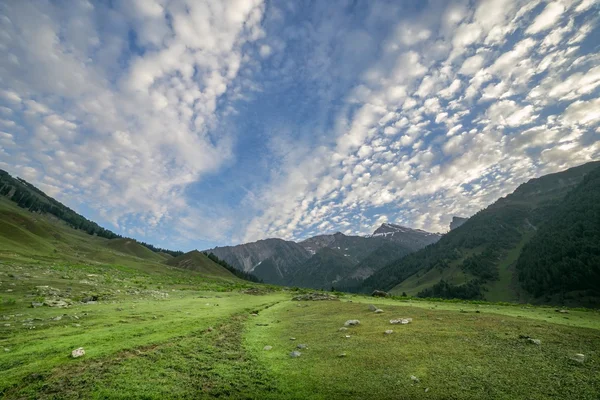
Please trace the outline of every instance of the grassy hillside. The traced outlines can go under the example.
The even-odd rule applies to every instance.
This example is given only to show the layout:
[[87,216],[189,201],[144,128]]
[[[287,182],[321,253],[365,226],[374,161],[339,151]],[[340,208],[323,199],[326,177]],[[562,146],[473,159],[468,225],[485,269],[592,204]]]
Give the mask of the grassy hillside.
[[119,252],[123,254],[127,254],[147,260],[151,260],[159,262],[164,260],[165,258],[158,253],[153,252],[139,243],[132,239],[126,238],[119,238],[115,239],[112,239],[107,242],[106,246],[111,249]]
[[237,279],[233,274],[222,266],[209,259],[206,255],[196,250],[194,250],[177,257],[167,260],[165,264],[172,266],[192,270],[207,276],[220,277],[230,279]]
[[585,175],[599,167],[600,163],[589,163],[569,170],[532,180],[522,185],[512,194],[500,199],[472,217],[461,226],[451,231],[436,243],[390,264],[373,275],[364,282],[363,291],[377,289],[389,290],[397,294],[404,292],[408,294],[438,297],[486,298],[498,301],[526,301],[531,299],[531,295],[524,291],[519,283],[515,265],[521,250],[531,238],[535,236],[538,229],[556,213],[566,195],[582,182]]

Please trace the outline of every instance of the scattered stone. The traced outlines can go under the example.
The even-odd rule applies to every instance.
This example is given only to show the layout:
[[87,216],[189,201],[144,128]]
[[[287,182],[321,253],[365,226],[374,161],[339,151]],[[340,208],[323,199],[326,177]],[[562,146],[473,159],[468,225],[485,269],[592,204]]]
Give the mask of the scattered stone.
[[48,299],[44,301],[44,305],[51,307],[62,308],[66,308],[70,306],[70,301],[71,300],[67,301],[69,299],[62,299],[56,300]]
[[337,330],[339,331],[346,331],[349,329],[346,327],[342,327]]
[[81,357],[85,355],[85,351],[84,348],[81,347],[74,350],[73,350],[71,354],[72,358],[76,358]]
[[412,318],[401,318],[399,319],[394,319],[390,320],[390,324],[402,324],[402,325],[411,323],[412,322]]
[[272,346],[268,345],[266,346],[264,346],[263,350],[266,351],[270,351],[272,348]]
[[309,347],[305,344],[298,344],[297,347],[299,349],[305,349]]
[[429,388],[425,388],[424,392],[425,391],[426,394],[429,390]]
[[296,358],[301,356],[301,353],[298,351],[292,351],[290,354],[290,355],[292,358]]
[[348,326],[352,326],[359,325],[360,323],[360,321],[358,320],[347,320],[344,325],[347,327]]
[[415,383],[419,383],[420,381],[416,376],[412,375],[411,375],[410,379]]
[[368,307],[370,311],[374,311],[373,312],[377,310],[377,307],[372,304],[371,303]]
[[384,333],[384,334],[389,335],[395,332],[392,330],[386,330]]
[[555,312],[567,314],[565,313],[569,313],[569,311],[565,309],[556,309]]
[[383,313],[384,311],[380,309],[377,309],[373,312],[376,313]]
[[293,341],[297,339],[294,337],[290,337],[290,341],[291,339]]
[[337,356],[341,358],[348,356],[347,355],[344,351],[343,353],[341,353]]
[[12,325],[10,323],[6,323],[5,325],[4,323],[4,327],[9,327]]
[[6,352],[10,352],[10,349],[8,348],[4,348],[5,353]]
[[529,343],[537,345],[541,345],[541,340],[537,339],[529,338],[527,339]]
[[73,326],[78,328],[81,327],[81,324],[73,324]]
[[372,297],[387,297],[390,295],[387,292],[378,290],[374,290],[372,294]]
[[40,302],[32,302],[31,305],[32,308],[42,307],[44,304]]
[[259,315],[256,313],[252,313],[251,316],[256,317]]
[[582,363],[585,361],[585,355],[583,354],[575,354],[572,359],[577,362]]
[[57,316],[53,318],[50,318],[54,321],[60,321],[62,318],[62,316]]
[[350,335],[345,335],[345,338],[349,338],[352,336]]
[[294,301],[311,301],[332,300],[340,300],[337,296],[325,293],[319,293],[316,292],[312,293],[301,295],[296,296],[291,299]]

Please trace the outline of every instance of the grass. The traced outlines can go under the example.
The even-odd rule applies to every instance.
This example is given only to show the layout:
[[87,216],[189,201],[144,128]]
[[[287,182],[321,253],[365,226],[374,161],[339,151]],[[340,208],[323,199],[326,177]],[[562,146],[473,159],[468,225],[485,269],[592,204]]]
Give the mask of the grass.
[[[495,314],[426,309],[417,307],[382,304],[385,314],[371,313],[363,303],[332,302],[299,304],[286,301],[268,309],[256,318],[257,323],[270,324],[266,326],[250,325],[245,344],[262,364],[268,367],[290,397],[322,399],[343,398],[379,399],[383,398],[430,399],[513,399],[517,398],[540,399],[596,399],[600,389],[600,343],[597,330],[564,326]],[[405,326],[389,325],[391,317],[413,317],[415,322]],[[347,319],[359,319],[361,324],[344,332],[337,331]],[[299,342],[308,346],[296,360],[287,355]],[[569,358],[576,353],[587,353],[588,360],[581,365]],[[537,346],[519,338],[519,334],[541,339],[543,345]],[[274,346],[272,352],[261,351],[264,345]],[[396,333],[384,335],[385,329],[393,329]],[[413,375],[420,379],[417,384],[411,379]],[[340,353],[346,353],[347,357],[339,358]],[[599,315],[594,314],[596,326]]]
[[[87,235],[44,216],[30,214],[0,200],[0,397],[10,399],[162,399],[166,398],[303,399],[598,399],[600,388],[600,312],[575,308],[559,314],[553,308],[489,303],[439,301],[343,295],[342,301],[316,302],[297,302],[289,300],[296,291],[248,283],[226,274],[210,274],[208,269],[188,270],[166,265],[160,255],[156,257],[126,243],[108,247],[108,240]],[[41,302],[55,297],[73,300],[71,308],[31,307],[32,302]],[[407,326],[390,325],[389,318],[411,317],[415,320]],[[344,332],[338,330],[347,319],[359,319],[361,324]],[[309,345],[299,358],[291,358],[289,354],[299,344]],[[86,356],[76,359],[69,358],[72,349],[85,348]],[[382,315],[368,311],[367,304],[373,302],[386,311]],[[527,335],[542,341],[539,347],[518,336]],[[578,352],[587,357],[582,364],[571,359]],[[382,334],[387,329],[396,331],[391,335]],[[262,350],[267,344],[273,347],[271,351]],[[245,291],[256,287],[251,295]]]

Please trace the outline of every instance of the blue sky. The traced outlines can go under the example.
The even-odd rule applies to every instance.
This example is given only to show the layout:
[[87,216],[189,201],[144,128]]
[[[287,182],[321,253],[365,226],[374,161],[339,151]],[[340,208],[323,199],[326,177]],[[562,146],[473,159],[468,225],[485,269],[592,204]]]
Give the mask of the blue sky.
[[368,234],[384,221],[434,231],[445,232],[453,215],[470,216],[531,178],[600,158],[600,6],[596,0],[374,1],[151,0],[95,1],[3,1],[0,10],[0,167],[33,183],[86,216],[119,233],[171,249],[199,249],[272,237],[301,239],[311,235],[339,231],[349,234]]

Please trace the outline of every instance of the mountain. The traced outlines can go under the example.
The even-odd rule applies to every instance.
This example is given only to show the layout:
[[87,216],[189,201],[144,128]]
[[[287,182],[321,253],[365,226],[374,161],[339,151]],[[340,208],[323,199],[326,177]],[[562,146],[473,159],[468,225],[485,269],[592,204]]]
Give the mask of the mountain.
[[339,232],[329,235],[321,235],[310,238],[300,242],[300,245],[312,255],[324,248],[328,248],[337,250],[354,263],[358,263],[360,261],[370,253],[382,245],[387,239],[379,237],[373,237],[351,236]]
[[428,245],[436,242],[441,238],[441,234],[428,232],[418,229],[414,229],[398,225],[388,223],[384,223],[378,228],[374,232],[371,237],[382,237],[400,244],[414,251],[418,250]]
[[522,286],[536,297],[545,297],[549,301],[555,297],[560,301],[569,301],[574,297],[579,300],[600,298],[600,167],[585,176],[583,180],[558,206],[549,220],[540,226],[535,235],[524,247],[517,261],[516,266]]
[[246,272],[251,272],[259,278],[269,283],[281,283],[283,278],[291,273],[294,268],[309,258],[312,255],[301,246],[294,242],[280,239],[266,239],[254,242],[233,246],[218,247],[205,251],[215,255],[219,258],[225,261],[234,267]]
[[[233,246],[215,247],[204,252],[213,254],[238,269],[249,272],[268,283],[275,284],[316,288],[327,288],[337,284],[343,287],[355,287],[365,278],[391,261],[424,247],[440,239],[441,235],[391,224],[384,224],[370,236],[358,236],[346,235],[340,232],[311,237],[297,243],[280,239],[269,239]],[[325,249],[335,250],[333,252],[321,251]],[[315,274],[317,267],[323,270]],[[346,268],[350,263],[353,268]]]
[[468,219],[463,217],[453,216],[452,220],[450,224],[450,230],[453,230],[459,227],[465,223]]
[[528,292],[526,288],[531,286],[522,282],[526,273],[519,274],[516,268],[517,262],[526,245],[541,231],[565,208],[566,195],[584,181],[584,176],[600,166],[598,161],[531,180],[521,185],[511,194],[498,200],[493,204],[471,217],[462,225],[449,232],[434,244],[391,263],[378,271],[364,281],[361,289],[366,292],[375,289],[389,290],[398,294],[403,292],[412,295],[443,297],[481,298],[497,301],[544,301],[539,296]]
[[347,275],[354,267],[355,263],[350,257],[339,250],[327,247],[317,250],[315,254],[299,266],[292,275],[288,277],[287,281],[288,285],[292,286],[308,287],[327,290],[338,281]]

